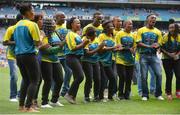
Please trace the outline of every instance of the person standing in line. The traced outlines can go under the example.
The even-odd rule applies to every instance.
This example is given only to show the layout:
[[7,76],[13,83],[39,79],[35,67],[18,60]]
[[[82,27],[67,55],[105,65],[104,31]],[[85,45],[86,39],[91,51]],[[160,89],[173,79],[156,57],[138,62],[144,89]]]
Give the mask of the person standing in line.
[[[114,16],[112,21],[114,26],[114,27],[113,33],[114,39],[118,32],[120,32],[122,29],[122,19],[118,16]],[[115,57],[116,53],[117,52],[113,52],[113,54],[112,58],[113,62],[112,66],[115,76],[114,91],[114,96],[118,97],[117,96],[116,94],[118,90],[117,86],[118,88],[117,83],[118,77],[116,64],[115,60],[116,62],[116,55]]]
[[33,112],[40,112],[32,108],[32,103],[35,93],[36,93],[40,77],[41,72],[40,70],[40,66],[37,57],[37,53],[36,46],[37,48],[40,44],[41,46],[40,37],[40,31],[37,24],[35,24],[37,23],[30,21],[34,19],[34,13],[32,5],[27,3],[26,5],[26,3],[18,5],[18,9],[22,15],[23,15],[24,19],[19,21],[14,27],[13,32],[14,33],[13,35],[15,43],[15,53],[18,67],[19,67],[21,74],[23,82],[21,86],[20,93],[19,105],[19,109],[20,111]]
[[84,51],[85,49],[85,54],[83,55],[81,59],[83,68],[85,74],[86,82],[85,80],[84,91],[84,99],[85,103],[86,103],[90,102],[90,98],[89,96],[92,85],[92,79],[94,82],[94,100],[92,101],[96,102],[99,101],[100,82],[100,71],[99,58],[98,51],[102,49],[104,46],[104,44],[103,43],[99,45],[98,44],[96,36],[96,32],[94,28],[92,27],[88,27],[86,31],[86,36],[85,36],[81,39],[84,39],[82,40],[89,39],[90,42],[85,46]]
[[[100,34],[98,38],[98,42],[100,45],[103,41],[105,44],[105,45],[100,53],[100,61],[102,65],[101,66],[101,72],[102,72],[103,69],[103,72],[107,77],[109,81],[108,88],[108,98],[109,100],[113,100],[114,89],[115,77],[112,67],[112,57],[113,51],[115,48],[115,41],[113,37],[113,31],[114,27],[112,23],[112,21],[106,20],[105,20],[102,25],[104,29],[102,34]],[[106,82],[104,77],[101,73],[101,84],[100,93],[100,99],[105,102],[107,101],[105,100],[104,99],[104,94],[105,84],[107,84],[103,82]]]
[[115,39],[116,41],[116,45],[118,45],[118,48],[116,50],[116,58],[117,70],[119,78],[119,86],[118,90],[119,90],[118,96],[120,100],[124,99],[128,100],[130,99],[131,85],[134,70],[134,66],[135,58],[134,60],[135,48],[135,37],[133,33],[131,32],[133,27],[133,24],[131,20],[128,20],[124,22],[124,29],[122,31],[118,32]]
[[159,47],[161,43],[162,37],[160,30],[154,27],[156,22],[156,15],[152,14],[149,14],[146,19],[147,21],[146,26],[142,27],[143,28],[138,29],[136,43],[137,41],[137,45],[140,49],[139,48],[140,58],[140,63],[142,82],[142,99],[143,101],[147,101],[149,98],[148,84],[147,80],[148,74],[148,67],[150,66],[154,72],[156,80],[156,84],[155,97],[159,100],[164,100],[164,98],[162,96],[162,90],[161,86],[162,78],[162,72],[161,68],[160,61],[156,54]]
[[[16,63],[16,59],[14,51],[15,45],[14,39],[13,36],[13,28],[15,27],[12,26],[8,27],[8,28],[4,36],[3,43],[3,45],[8,46],[6,52],[6,56],[8,60],[8,63],[10,71],[10,101],[13,102],[18,102],[17,97],[18,97],[17,84],[18,77],[17,73],[18,69]],[[22,18],[23,20],[23,16],[20,14],[19,13],[16,17],[16,20],[17,22],[21,20]]]
[[[59,61],[58,56],[58,52],[60,52],[65,43],[65,41],[61,41],[57,34],[53,31],[55,31],[55,21],[51,19],[45,19],[43,23],[44,31],[47,37],[43,38],[43,45],[47,45],[49,47],[44,48],[40,48],[41,56],[42,54],[41,63],[41,67],[42,77],[44,81],[44,84],[42,90],[42,101],[41,108],[51,108],[54,106],[65,106],[58,101],[59,97],[59,93],[63,82],[63,74],[62,67]],[[52,79],[54,82],[54,87],[52,91],[52,98],[50,102],[48,104],[48,97],[52,84]]]
[[82,39],[77,33],[80,29],[81,27],[80,20],[74,17],[67,21],[67,29],[69,29],[69,31],[67,35],[66,36],[66,43],[65,47],[66,61],[67,65],[71,68],[73,75],[74,80],[71,85],[69,90],[64,97],[68,102],[72,104],[76,104],[76,98],[79,87],[84,78],[83,68],[82,68],[80,59],[83,54],[84,56],[84,50],[83,50],[85,46],[89,43],[89,40],[86,40],[82,41]]
[[[66,61],[65,60],[64,47],[63,50],[59,53],[58,54],[58,55],[60,62],[62,65],[64,69],[64,73],[65,72],[63,85],[60,95],[64,97],[64,96],[68,91],[70,87],[69,84],[70,84],[70,80],[72,75],[72,71],[71,70],[67,65]],[[60,36],[62,38],[60,39],[65,39],[66,35],[68,32],[67,27],[66,29],[65,18],[66,18],[64,13],[63,12],[59,12],[55,15],[56,25],[56,30]]]
[[166,76],[166,81],[165,90],[168,100],[172,100],[173,99],[172,92],[172,83],[173,73],[175,74],[176,80],[176,97],[180,99],[180,74],[179,70],[180,66],[180,57],[179,59],[180,51],[180,32],[178,24],[174,23],[173,23],[169,25],[169,31],[168,33],[164,35],[162,42],[161,50],[163,53],[162,61]]

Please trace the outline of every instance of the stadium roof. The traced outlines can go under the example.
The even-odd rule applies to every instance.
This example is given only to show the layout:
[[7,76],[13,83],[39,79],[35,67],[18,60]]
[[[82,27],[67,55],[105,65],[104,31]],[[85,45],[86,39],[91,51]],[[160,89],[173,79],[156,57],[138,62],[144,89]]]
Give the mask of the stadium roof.
[[21,1],[25,2],[23,1],[34,2],[73,2],[88,3],[124,3],[135,4],[133,3],[138,4],[167,4],[171,5],[169,4],[176,5],[180,5],[180,0],[49,0],[51,1],[47,0],[15,0],[17,1]]

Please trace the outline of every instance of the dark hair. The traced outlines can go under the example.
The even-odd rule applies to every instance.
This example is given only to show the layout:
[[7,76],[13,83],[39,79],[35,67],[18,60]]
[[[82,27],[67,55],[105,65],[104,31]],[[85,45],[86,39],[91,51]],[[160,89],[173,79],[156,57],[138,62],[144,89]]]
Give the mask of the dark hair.
[[112,22],[111,20],[103,20],[102,25],[103,29],[103,33],[107,33],[107,32],[106,28],[109,23],[113,23]]
[[44,18],[43,17],[43,15],[41,14],[37,14],[34,16],[34,20],[33,21],[37,23],[39,20],[40,19]]
[[43,30],[46,36],[49,37],[51,36],[54,31],[52,28],[53,28],[53,21],[55,20],[51,19],[44,19],[43,22]]
[[72,23],[73,23],[75,19],[78,19],[75,17],[70,18],[68,21],[67,19],[67,24],[66,25],[67,29],[72,29]]
[[147,14],[146,21],[150,16],[155,15],[156,17],[156,14],[152,13],[148,15]]
[[21,14],[17,14],[16,19],[17,22],[23,19],[23,15]]
[[98,11],[93,14],[93,19],[94,19],[96,15],[101,15],[102,13]]
[[92,37],[90,36],[94,36],[96,32],[94,28],[92,27],[88,27],[86,31],[86,35]]
[[[176,23],[171,23],[174,24],[175,28],[174,35],[176,40],[176,38],[177,38],[180,31],[179,29],[179,25]],[[169,31],[168,36],[168,43],[170,46],[171,41],[171,37],[172,35]]]
[[172,17],[170,20],[169,18],[169,25],[175,23],[175,21]]
[[19,10],[22,15],[25,15],[26,12],[32,10],[32,5],[28,3],[23,3],[21,4],[17,4],[16,6],[17,10]]

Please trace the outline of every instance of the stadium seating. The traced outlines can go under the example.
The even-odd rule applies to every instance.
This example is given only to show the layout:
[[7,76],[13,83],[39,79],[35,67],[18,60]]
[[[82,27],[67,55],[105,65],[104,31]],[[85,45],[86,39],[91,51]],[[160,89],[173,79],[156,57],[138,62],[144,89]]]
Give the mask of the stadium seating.
[[[159,16],[158,20],[161,21],[167,21],[170,19],[168,18],[173,18],[178,21],[180,21],[180,10],[168,9],[152,9],[154,10],[146,9],[134,9],[128,8],[124,9],[118,8],[103,8],[98,10],[105,14],[103,15],[114,16],[121,16],[122,19],[126,19],[139,20],[143,21],[149,13],[154,13],[158,15]],[[61,11],[65,12],[66,15],[73,16],[92,16],[92,14],[97,10],[89,8],[87,9],[79,8],[59,7],[45,7],[42,9],[41,9],[37,7],[35,8],[35,12],[39,13],[43,13],[42,12],[48,16],[53,16],[56,12]],[[5,6],[7,7],[0,8],[0,15],[14,15],[18,13],[18,11],[14,8],[16,7],[9,7]]]

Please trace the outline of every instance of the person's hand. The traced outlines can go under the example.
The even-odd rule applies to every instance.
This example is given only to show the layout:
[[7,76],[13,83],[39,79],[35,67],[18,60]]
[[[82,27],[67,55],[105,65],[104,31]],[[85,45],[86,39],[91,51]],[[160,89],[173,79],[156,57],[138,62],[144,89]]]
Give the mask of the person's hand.
[[129,48],[129,49],[132,54],[136,54],[135,53],[133,48]]
[[89,42],[89,40],[87,39],[83,41],[84,46],[86,46]]
[[105,43],[103,42],[99,45],[99,49],[102,49],[105,45]]
[[155,48],[155,49],[159,48],[159,44],[157,43],[153,43],[151,46],[151,48]]
[[174,60],[178,60],[179,59],[179,55],[175,54],[173,58]]
[[175,53],[168,53],[168,56],[174,59],[175,57]]
[[51,45],[49,44],[43,44],[38,48],[41,49],[47,49],[51,47]]
[[65,40],[59,43],[59,47],[63,47],[65,45],[66,41]]
[[115,48],[116,51],[119,51],[124,49],[125,48],[121,45],[116,45]]

